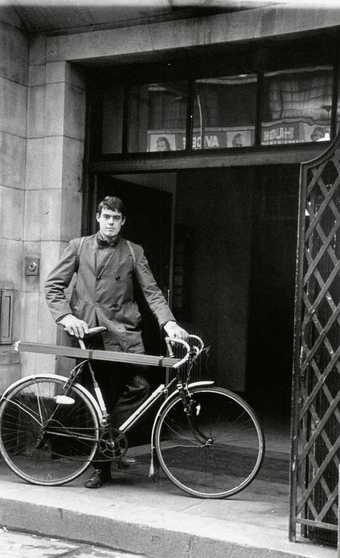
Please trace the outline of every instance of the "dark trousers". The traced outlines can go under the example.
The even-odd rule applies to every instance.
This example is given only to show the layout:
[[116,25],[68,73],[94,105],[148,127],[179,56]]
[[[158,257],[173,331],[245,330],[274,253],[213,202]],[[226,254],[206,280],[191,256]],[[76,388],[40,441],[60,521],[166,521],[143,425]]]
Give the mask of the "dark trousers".
[[[93,361],[92,364],[96,379],[102,392],[105,404],[113,426],[118,427],[148,396],[150,392],[150,387],[149,383],[145,377],[145,367],[127,364],[104,361]],[[89,349],[104,350],[102,335],[92,337],[87,345]],[[88,389],[93,393],[92,382],[88,370],[84,370],[79,381]]]
[[[102,393],[109,417],[110,424],[115,428],[119,427],[141,404],[148,396],[150,392],[150,384],[143,374],[145,367],[113,362],[101,361],[92,361],[92,367],[97,381]],[[82,371],[79,381],[94,395],[93,384],[87,368]],[[101,456],[100,451],[95,456],[96,465],[100,470],[110,466],[110,463]],[[93,340],[89,348],[96,349],[104,349],[101,340]]]
[[[110,420],[111,425],[118,428],[122,422],[131,415],[148,396],[150,392],[150,387],[149,383],[143,374],[143,368],[125,364],[99,361],[94,361],[92,364],[96,379],[100,387]],[[84,385],[93,393],[88,371],[85,375]]]

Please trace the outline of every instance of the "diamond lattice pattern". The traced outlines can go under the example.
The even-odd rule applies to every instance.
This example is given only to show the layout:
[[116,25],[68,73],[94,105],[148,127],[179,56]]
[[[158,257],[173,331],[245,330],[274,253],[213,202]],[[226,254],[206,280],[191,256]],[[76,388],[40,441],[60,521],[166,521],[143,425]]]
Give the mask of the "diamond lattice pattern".
[[340,462],[340,361],[340,169],[339,152],[335,151],[332,158],[308,169],[305,211],[304,249],[300,359],[298,431],[299,443],[299,453],[297,463],[298,493],[296,516],[310,528],[314,525],[319,528],[336,529],[338,513],[338,469]]

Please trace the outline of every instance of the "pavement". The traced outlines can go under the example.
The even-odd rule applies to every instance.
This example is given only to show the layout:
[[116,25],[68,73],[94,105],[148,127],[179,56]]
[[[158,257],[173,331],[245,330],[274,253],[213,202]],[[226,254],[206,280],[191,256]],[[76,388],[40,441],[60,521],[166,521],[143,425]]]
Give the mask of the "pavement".
[[132,554],[113,550],[101,546],[89,544],[85,544],[81,542],[66,541],[61,539],[26,533],[15,531],[9,531],[4,527],[0,528],[0,554],[1,558],[94,558],[145,558],[141,555]]
[[[288,541],[288,520],[289,514],[288,491],[288,448],[286,442],[279,439],[276,432],[267,432],[267,448],[266,459],[270,459],[270,468],[264,466],[267,473],[258,477],[247,489],[231,498],[222,500],[202,500],[185,495],[164,478],[155,483],[147,477],[147,465],[137,465],[124,472],[116,472],[112,483],[97,490],[86,489],[83,485],[86,474],[72,483],[61,487],[46,487],[29,485],[14,475],[4,463],[0,461],[0,526],[52,537],[60,537],[66,540],[102,545],[108,548],[153,558],[336,558],[336,548],[316,545],[303,538],[295,543]],[[147,452],[148,448],[142,446],[128,450],[131,456]]]

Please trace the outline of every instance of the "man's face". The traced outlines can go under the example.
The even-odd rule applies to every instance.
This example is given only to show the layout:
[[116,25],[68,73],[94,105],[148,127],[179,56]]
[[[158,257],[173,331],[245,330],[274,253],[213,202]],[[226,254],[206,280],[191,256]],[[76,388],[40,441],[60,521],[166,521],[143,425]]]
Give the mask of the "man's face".
[[104,207],[99,215],[97,212],[96,219],[99,224],[99,230],[103,236],[112,239],[120,233],[121,228],[125,222],[125,218],[120,212],[116,210],[111,210]]

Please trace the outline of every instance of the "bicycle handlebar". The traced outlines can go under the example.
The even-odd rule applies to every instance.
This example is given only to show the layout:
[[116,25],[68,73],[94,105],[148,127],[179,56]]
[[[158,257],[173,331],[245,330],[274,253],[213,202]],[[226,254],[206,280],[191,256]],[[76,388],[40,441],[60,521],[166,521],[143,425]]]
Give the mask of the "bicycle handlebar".
[[[165,340],[167,347],[169,356],[172,357],[174,356],[173,348],[172,345],[178,345],[182,346],[186,350],[185,355],[172,367],[176,369],[179,368],[186,363],[191,356],[195,360],[202,352],[204,348],[204,342],[198,335],[188,335],[187,341],[182,339],[173,337],[166,337]],[[89,328],[85,336],[88,336],[98,334],[108,330],[103,326],[96,326],[98,327]],[[83,340],[79,338],[78,341],[81,348],[85,349],[85,345]]]
[[107,328],[103,326],[96,326],[98,327],[89,328],[85,335],[87,336],[92,335],[98,334],[101,333],[108,330],[107,329]]
[[188,341],[178,338],[165,337],[165,340],[168,350],[170,358],[174,356],[172,345],[176,344],[182,346],[186,351],[184,357],[177,363],[172,367],[176,369],[179,368],[189,360],[190,356],[195,360],[199,356],[203,350],[204,346],[203,340],[199,337],[195,335],[188,335]]

